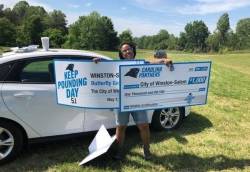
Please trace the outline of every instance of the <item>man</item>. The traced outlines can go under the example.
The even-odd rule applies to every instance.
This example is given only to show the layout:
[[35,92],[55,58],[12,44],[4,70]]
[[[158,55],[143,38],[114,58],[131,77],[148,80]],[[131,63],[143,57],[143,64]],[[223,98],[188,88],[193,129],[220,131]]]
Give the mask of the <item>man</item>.
[[[131,114],[140,132],[141,140],[142,138],[143,146],[144,158],[146,159],[150,159],[151,154],[150,153],[150,145],[149,147],[150,134],[148,120],[147,116],[146,111],[137,111],[135,112],[117,112],[116,115],[116,126],[117,124],[116,131],[116,136],[119,150],[115,156],[116,159],[121,159],[122,157],[122,148],[124,143],[125,135],[126,128],[129,121],[129,118],[130,114]],[[119,50],[119,55],[120,59],[127,60],[125,59],[129,60],[134,59],[136,55],[136,51],[135,46],[129,43],[122,43]]]
[[[150,159],[151,155],[150,150],[150,134],[148,120],[146,111],[142,110],[143,111],[127,112],[118,112],[116,115],[116,122],[117,126],[116,129],[116,133],[117,141],[119,149],[115,157],[117,159],[121,159],[122,157],[122,148],[124,144],[126,127],[129,121],[129,115],[131,114],[140,132],[140,134],[143,144],[143,153],[144,157],[146,160]],[[134,45],[130,43],[122,43],[119,50],[119,55],[120,59],[124,60],[128,60],[135,59],[136,53],[136,49]],[[157,64],[162,63],[168,65],[173,63],[170,59],[165,58],[163,59],[154,59],[154,61],[149,63],[152,63]]]
[[[129,122],[129,117],[131,114],[139,130],[141,139],[142,139],[143,145],[143,155],[146,160],[148,160],[151,158],[150,147],[150,133],[147,114],[145,110],[140,110],[142,111],[128,112],[119,112],[118,110],[115,116],[116,118],[116,141],[118,145],[118,149],[114,157],[115,159],[120,160],[123,158],[123,149],[125,137],[125,133],[127,126]],[[136,49],[134,45],[130,43],[122,43],[119,49],[119,58],[122,60],[130,60],[135,59],[136,53]],[[163,59],[154,59],[154,61],[149,63],[160,64],[158,63],[163,64],[169,65],[173,62],[169,59],[165,58]],[[94,62],[97,62],[101,59],[93,59]]]

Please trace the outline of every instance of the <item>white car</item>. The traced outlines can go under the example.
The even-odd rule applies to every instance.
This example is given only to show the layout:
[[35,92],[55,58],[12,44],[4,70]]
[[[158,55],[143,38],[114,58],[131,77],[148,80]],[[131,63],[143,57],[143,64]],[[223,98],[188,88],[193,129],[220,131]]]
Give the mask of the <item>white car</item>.
[[[68,135],[98,130],[103,123],[106,128],[115,128],[115,118],[114,111],[109,109],[91,109],[71,107],[57,104],[56,91],[53,66],[52,64],[54,59],[91,59],[95,57],[111,60],[109,57],[86,51],[59,49],[51,49],[47,51],[39,50],[26,51],[26,49],[20,49],[17,51],[3,54],[0,60],[0,87],[1,91],[0,104],[0,164],[4,163],[14,158],[22,149],[25,144],[42,139],[55,138],[54,136]],[[182,119],[190,113],[190,107],[178,107],[159,110],[153,110],[147,111],[150,122],[152,127],[158,130],[168,130],[178,127],[182,121]],[[133,125],[132,119],[129,125]]]

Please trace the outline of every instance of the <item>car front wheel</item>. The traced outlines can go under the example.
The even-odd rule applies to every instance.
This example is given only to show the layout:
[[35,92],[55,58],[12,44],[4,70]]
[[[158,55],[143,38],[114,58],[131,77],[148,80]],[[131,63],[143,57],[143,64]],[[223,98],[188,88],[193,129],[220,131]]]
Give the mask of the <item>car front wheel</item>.
[[21,150],[23,145],[23,136],[21,131],[19,127],[18,127],[14,124],[10,122],[2,121],[0,121],[0,164],[2,164],[14,159]]
[[155,110],[152,118],[151,126],[156,130],[169,130],[174,129],[180,126],[181,123],[185,115],[185,109],[181,107],[171,107],[173,108],[169,108],[163,109]]

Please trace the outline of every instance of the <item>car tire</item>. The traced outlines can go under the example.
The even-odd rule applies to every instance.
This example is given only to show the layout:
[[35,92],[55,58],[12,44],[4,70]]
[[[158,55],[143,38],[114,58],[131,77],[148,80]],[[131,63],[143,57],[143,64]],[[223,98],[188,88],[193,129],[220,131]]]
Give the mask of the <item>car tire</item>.
[[183,120],[185,115],[185,108],[181,107],[171,107],[173,108],[169,108],[163,109],[155,110],[153,114],[151,125],[153,128],[154,129],[158,131],[167,130],[171,130],[179,127]]
[[0,164],[3,164],[8,162],[14,159],[21,151],[23,147],[24,141],[23,135],[21,129],[15,124],[11,122],[5,121],[0,121]]

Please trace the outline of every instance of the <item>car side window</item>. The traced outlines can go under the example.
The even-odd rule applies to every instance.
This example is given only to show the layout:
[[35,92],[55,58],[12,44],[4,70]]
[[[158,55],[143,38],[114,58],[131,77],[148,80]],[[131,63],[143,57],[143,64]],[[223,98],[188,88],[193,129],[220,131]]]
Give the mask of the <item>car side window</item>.
[[4,82],[9,72],[10,72],[13,65],[14,64],[9,63],[11,64],[4,64],[0,66],[0,82]]
[[49,66],[52,62],[53,64],[52,60],[38,60],[36,61],[27,62],[23,67],[21,71],[19,76],[20,80],[20,82],[25,83],[52,83],[53,81],[49,70]]
[[9,64],[1,65],[0,72],[0,82],[11,83],[18,83],[47,84],[54,84],[55,82],[55,73],[54,68],[53,59],[68,60],[90,60],[94,58],[90,56],[66,55],[53,55],[55,56],[39,57],[33,58],[20,60],[11,62],[13,64]]

